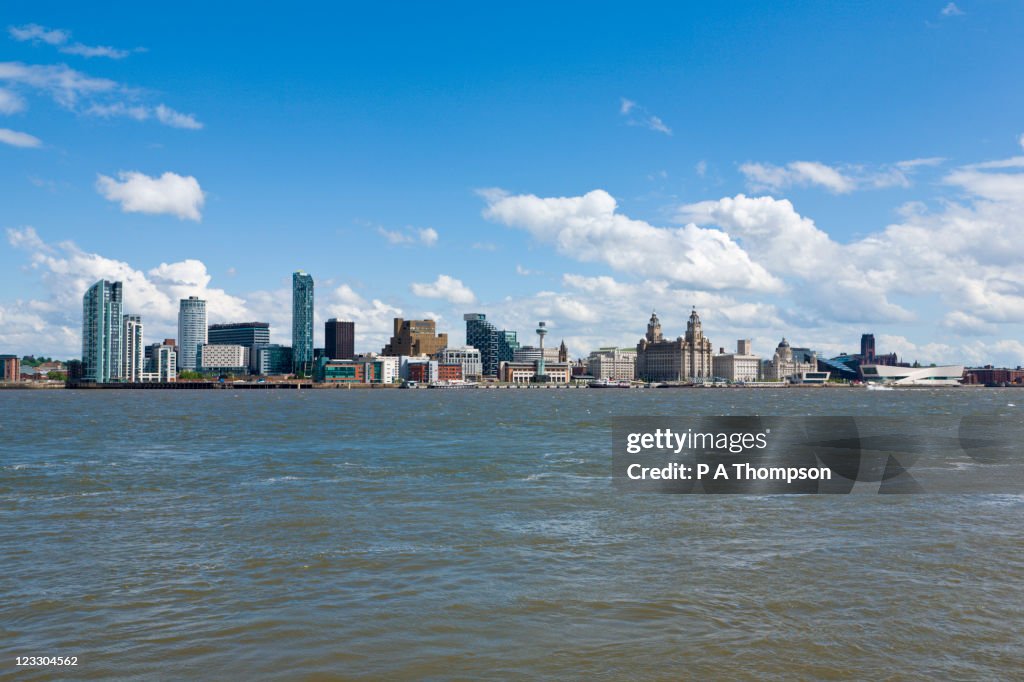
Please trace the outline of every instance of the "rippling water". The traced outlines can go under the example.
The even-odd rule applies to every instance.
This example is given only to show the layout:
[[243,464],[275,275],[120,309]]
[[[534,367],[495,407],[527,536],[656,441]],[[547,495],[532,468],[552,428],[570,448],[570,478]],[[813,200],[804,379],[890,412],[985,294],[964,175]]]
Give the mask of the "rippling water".
[[5,391],[0,398],[0,676],[43,680],[69,671],[14,668],[14,656],[79,656],[74,677],[143,679],[448,678],[706,679],[711,678],[1010,678],[1024,671],[1024,496],[670,496],[618,494],[610,481],[610,420],[613,415],[785,415],[1002,414],[1009,420],[1024,420],[1024,390],[944,390],[940,391],[787,390],[507,391]]

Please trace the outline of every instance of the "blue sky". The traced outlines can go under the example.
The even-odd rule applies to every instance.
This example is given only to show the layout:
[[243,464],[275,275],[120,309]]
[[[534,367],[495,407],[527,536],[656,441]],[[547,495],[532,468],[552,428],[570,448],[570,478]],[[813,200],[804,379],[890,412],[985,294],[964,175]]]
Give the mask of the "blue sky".
[[254,11],[247,5],[176,4],[172,13],[127,4],[7,3],[0,38],[0,227],[8,230],[0,251],[0,352],[77,355],[81,291],[99,276],[126,279],[128,307],[144,315],[150,339],[172,335],[177,297],[199,292],[210,299],[211,320],[269,319],[279,341],[289,341],[289,272],[303,268],[317,279],[317,316],[355,318],[359,349],[380,349],[393,316],[435,315],[457,341],[463,336],[462,312],[481,311],[525,336],[542,317],[578,356],[599,345],[635,343],[654,307],[671,335],[682,333],[689,305],[697,305],[716,347],[749,336],[766,356],[782,336],[829,353],[854,349],[862,330],[880,335],[880,349],[923,361],[1023,363],[1024,288],[1018,236],[1023,228],[1024,4],[964,2],[614,4],[520,5],[493,10],[474,4],[335,5]]

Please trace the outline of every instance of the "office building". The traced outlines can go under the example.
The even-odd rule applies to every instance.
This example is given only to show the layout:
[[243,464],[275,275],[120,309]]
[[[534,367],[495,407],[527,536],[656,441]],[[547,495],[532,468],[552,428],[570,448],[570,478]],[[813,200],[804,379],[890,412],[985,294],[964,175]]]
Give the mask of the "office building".
[[0,381],[7,382],[15,382],[20,381],[20,359],[15,355],[0,355]]
[[394,332],[389,342],[383,349],[381,354],[387,356],[409,356],[434,355],[448,346],[448,333],[437,333],[435,320],[405,320],[401,318],[394,318],[393,325]]
[[466,379],[478,379],[482,374],[482,369],[481,354],[479,350],[470,346],[462,346],[464,347],[446,348],[436,355],[439,363],[447,365],[452,364],[459,364],[462,368],[462,377]]
[[559,362],[559,348],[544,348],[543,351],[537,346],[521,346],[513,351],[512,362],[537,362],[543,356],[546,363],[554,363]]
[[87,382],[104,383],[119,379],[121,370],[123,286],[121,282],[110,282],[106,280],[100,280],[90,287],[83,297],[82,353],[83,373],[82,380]]
[[490,322],[486,319],[486,315],[481,313],[464,314],[464,320],[466,324],[466,344],[481,351],[482,376],[498,377],[501,362],[514,362],[514,353],[520,346],[517,339],[517,333],[513,331],[499,330]]
[[314,318],[314,285],[312,276],[300,271],[293,273],[292,289],[292,340],[293,366],[296,373],[309,374],[313,366],[314,350],[313,326]]
[[145,352],[143,334],[143,324],[139,315],[123,315],[122,340],[123,345],[121,367],[121,378],[128,382],[139,382],[144,369]]
[[635,377],[635,372],[637,353],[636,349],[632,348],[625,349],[613,347],[604,347],[590,353],[587,362],[587,375],[596,379],[605,379],[621,381],[632,381]]
[[[140,377],[140,381],[147,382],[175,382],[177,375],[177,360],[175,347],[172,339],[167,339],[163,344],[151,344],[146,350],[145,368]],[[173,342],[168,345],[167,341]]]
[[383,373],[383,358],[373,361],[362,361],[354,359],[329,359],[323,356],[316,363],[314,374],[315,381],[330,384],[377,384],[382,383]]
[[792,349],[784,337],[777,347],[772,359],[763,363],[762,368],[762,378],[767,381],[777,381],[790,380],[797,376],[808,372],[813,373],[818,372],[818,366],[816,354],[808,349]]
[[325,354],[328,359],[351,359],[355,357],[354,340],[354,321],[341,321],[331,317],[325,324]]
[[250,348],[235,344],[203,344],[199,346],[198,361],[198,367],[200,372],[218,374],[243,375],[248,374]]
[[250,370],[255,374],[266,376],[283,375],[291,374],[294,366],[291,347],[278,344],[257,344],[250,349]]
[[178,352],[177,357],[179,370],[196,371],[198,366],[198,350],[201,345],[208,343],[208,335],[206,305],[206,301],[190,295],[189,299],[180,299],[178,319]]
[[[544,367],[544,375],[537,375],[538,362],[513,362],[503,361],[499,367],[499,381],[515,384],[527,384],[541,382],[557,384],[568,384],[572,377],[572,366],[568,363],[546,363]],[[539,376],[546,377],[540,380]]]
[[270,344],[270,338],[269,323],[263,322],[243,322],[239,323],[213,324],[208,327],[208,343],[222,345],[239,345],[251,348],[259,344]]
[[667,340],[663,337],[660,322],[656,314],[652,313],[645,336],[637,345],[637,359],[636,372],[637,378],[647,381],[670,382],[709,378],[712,376],[712,343],[703,335],[701,321],[694,308],[689,318],[685,335],[674,340]]
[[751,340],[747,339],[737,340],[737,348],[735,353],[721,353],[712,357],[713,377],[731,382],[753,382],[758,380],[761,368],[761,358],[753,354]]

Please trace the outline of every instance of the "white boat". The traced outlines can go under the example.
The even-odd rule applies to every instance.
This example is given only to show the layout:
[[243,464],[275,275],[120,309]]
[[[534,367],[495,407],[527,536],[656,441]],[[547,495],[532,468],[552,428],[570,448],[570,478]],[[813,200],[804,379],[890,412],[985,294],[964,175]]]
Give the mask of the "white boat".
[[478,387],[478,383],[462,380],[441,380],[439,381],[431,382],[427,385],[429,389],[443,389],[447,390],[462,389],[474,389]]
[[867,389],[873,391],[888,391],[895,390],[890,386],[888,386],[877,383],[868,383],[866,386]]
[[631,388],[631,382],[624,380],[619,381],[603,378],[590,382],[588,385],[589,388]]

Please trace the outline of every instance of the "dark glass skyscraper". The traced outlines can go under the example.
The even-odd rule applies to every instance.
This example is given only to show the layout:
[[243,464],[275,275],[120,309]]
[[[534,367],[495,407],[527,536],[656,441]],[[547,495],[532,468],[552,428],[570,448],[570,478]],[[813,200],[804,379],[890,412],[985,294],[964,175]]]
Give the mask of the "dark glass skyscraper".
[[295,371],[308,375],[312,372],[313,358],[314,285],[312,275],[298,271],[293,274],[292,340],[293,356],[293,366]]
[[208,344],[231,344],[251,347],[260,344],[270,344],[269,323],[263,322],[247,322],[239,323],[213,324],[208,327]]
[[498,376],[501,361],[512,361],[514,353],[519,347],[516,332],[512,331],[499,330],[491,323],[486,320],[486,315],[481,313],[464,314],[464,319],[466,323],[466,344],[480,350],[481,357],[482,371],[483,376]]
[[82,380],[90,382],[103,383],[120,378],[122,355],[122,318],[123,296],[122,283],[100,280],[90,287],[83,297],[82,358],[83,368]]
[[342,321],[332,318],[325,323],[325,354],[328,359],[351,359],[355,357],[354,346],[354,321]]

